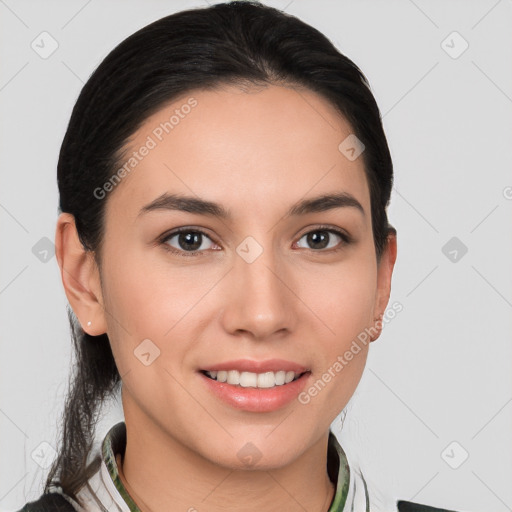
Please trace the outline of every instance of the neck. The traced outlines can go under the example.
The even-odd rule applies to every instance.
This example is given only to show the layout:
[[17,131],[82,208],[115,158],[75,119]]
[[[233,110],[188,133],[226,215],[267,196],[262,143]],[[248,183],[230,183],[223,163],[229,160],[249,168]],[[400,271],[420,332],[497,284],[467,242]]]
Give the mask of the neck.
[[[327,512],[334,497],[335,487],[327,475],[327,448],[328,434],[289,465],[269,470],[235,470],[216,465],[185,447],[174,439],[160,435],[145,428],[135,431],[132,438],[127,423],[127,443],[124,458],[116,457],[120,477],[127,490],[142,512],[198,512],[206,509],[210,512],[222,512],[243,510],[247,512],[259,512],[269,510]],[[130,443],[132,439],[136,439],[136,443]]]
[[[218,503],[227,498],[220,492],[216,499],[209,500],[208,511],[216,512],[242,509],[249,511],[276,510],[296,511],[313,510],[321,512],[327,512],[334,497],[335,488],[332,482],[327,481],[322,489],[317,492],[311,489],[311,484],[308,491],[314,496],[318,496],[318,500],[313,500],[302,497],[300,501],[292,495],[282,486],[281,497],[273,496],[266,499],[264,504],[260,500],[254,499],[247,503],[247,492],[240,489],[239,502],[236,501],[236,492],[234,484],[230,485],[229,500],[234,505],[229,509],[226,504]],[[163,505],[159,504],[165,500],[145,495],[144,499],[128,482],[123,471],[123,464],[121,456],[117,454],[116,459],[118,466],[120,478],[128,492],[142,512],[156,512],[163,510],[170,512],[180,511],[199,512],[193,507],[184,508],[184,503],[197,503],[201,504],[209,498],[210,492],[203,491],[203,497],[199,499],[188,498],[184,500],[181,492],[173,497],[164,499],[172,500]],[[255,497],[260,497],[268,492],[268,484],[264,491],[258,492],[255,485],[251,485],[251,490]],[[274,478],[274,487],[282,485]],[[285,494],[289,494],[289,499],[283,499]],[[151,501],[151,506],[147,504],[145,500]],[[269,474],[269,482],[273,476]],[[140,483],[136,483],[137,487],[140,488]]]

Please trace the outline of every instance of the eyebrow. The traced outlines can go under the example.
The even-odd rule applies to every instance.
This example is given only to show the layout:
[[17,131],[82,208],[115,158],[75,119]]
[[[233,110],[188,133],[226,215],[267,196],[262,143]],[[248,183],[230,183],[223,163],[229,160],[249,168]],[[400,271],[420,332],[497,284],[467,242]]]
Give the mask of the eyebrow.
[[[196,197],[174,194],[164,193],[141,209],[138,215],[139,217],[148,212],[160,210],[174,210],[215,217],[226,220],[232,220],[233,217],[230,211],[217,203]],[[348,207],[357,209],[365,217],[365,210],[359,201],[352,195],[346,192],[338,192],[340,193],[327,194],[312,198],[300,200],[289,209],[285,216],[297,216],[326,211],[338,208],[343,208]]]

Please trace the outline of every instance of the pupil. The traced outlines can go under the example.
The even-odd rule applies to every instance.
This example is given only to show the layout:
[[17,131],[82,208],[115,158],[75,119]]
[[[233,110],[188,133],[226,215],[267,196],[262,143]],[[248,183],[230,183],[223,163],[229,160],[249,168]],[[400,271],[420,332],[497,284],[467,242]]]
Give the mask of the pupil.
[[[318,232],[310,233],[308,236],[308,243],[310,243],[310,245],[317,246],[314,248],[325,248],[328,244],[328,232],[324,231],[316,231]],[[320,234],[320,236],[317,235]]]
[[199,248],[201,244],[200,238],[202,234],[198,233],[193,233],[189,232],[189,233],[179,235],[179,244],[183,249],[187,250],[195,250]]

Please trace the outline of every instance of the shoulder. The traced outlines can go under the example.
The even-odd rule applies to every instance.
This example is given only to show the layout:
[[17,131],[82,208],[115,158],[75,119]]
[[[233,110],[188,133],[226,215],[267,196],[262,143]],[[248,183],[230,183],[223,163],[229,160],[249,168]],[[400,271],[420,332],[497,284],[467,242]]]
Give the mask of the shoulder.
[[398,512],[457,512],[455,511],[442,508],[438,508],[421,504],[401,500],[397,502]]
[[75,512],[76,509],[73,506],[61,493],[55,492],[50,492],[40,496],[40,498],[34,501],[26,503],[18,512]]

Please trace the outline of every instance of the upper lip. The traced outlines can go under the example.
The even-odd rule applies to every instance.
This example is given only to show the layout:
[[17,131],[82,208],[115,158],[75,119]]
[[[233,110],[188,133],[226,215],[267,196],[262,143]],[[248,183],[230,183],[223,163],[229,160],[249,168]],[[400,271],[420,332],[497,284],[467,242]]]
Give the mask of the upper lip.
[[204,371],[227,371],[232,370],[245,371],[255,373],[259,373],[283,371],[292,371],[298,374],[308,371],[308,369],[302,365],[295,362],[281,359],[270,359],[262,361],[258,361],[246,359],[240,359],[238,360],[234,360],[222,362],[210,365],[201,369]]

